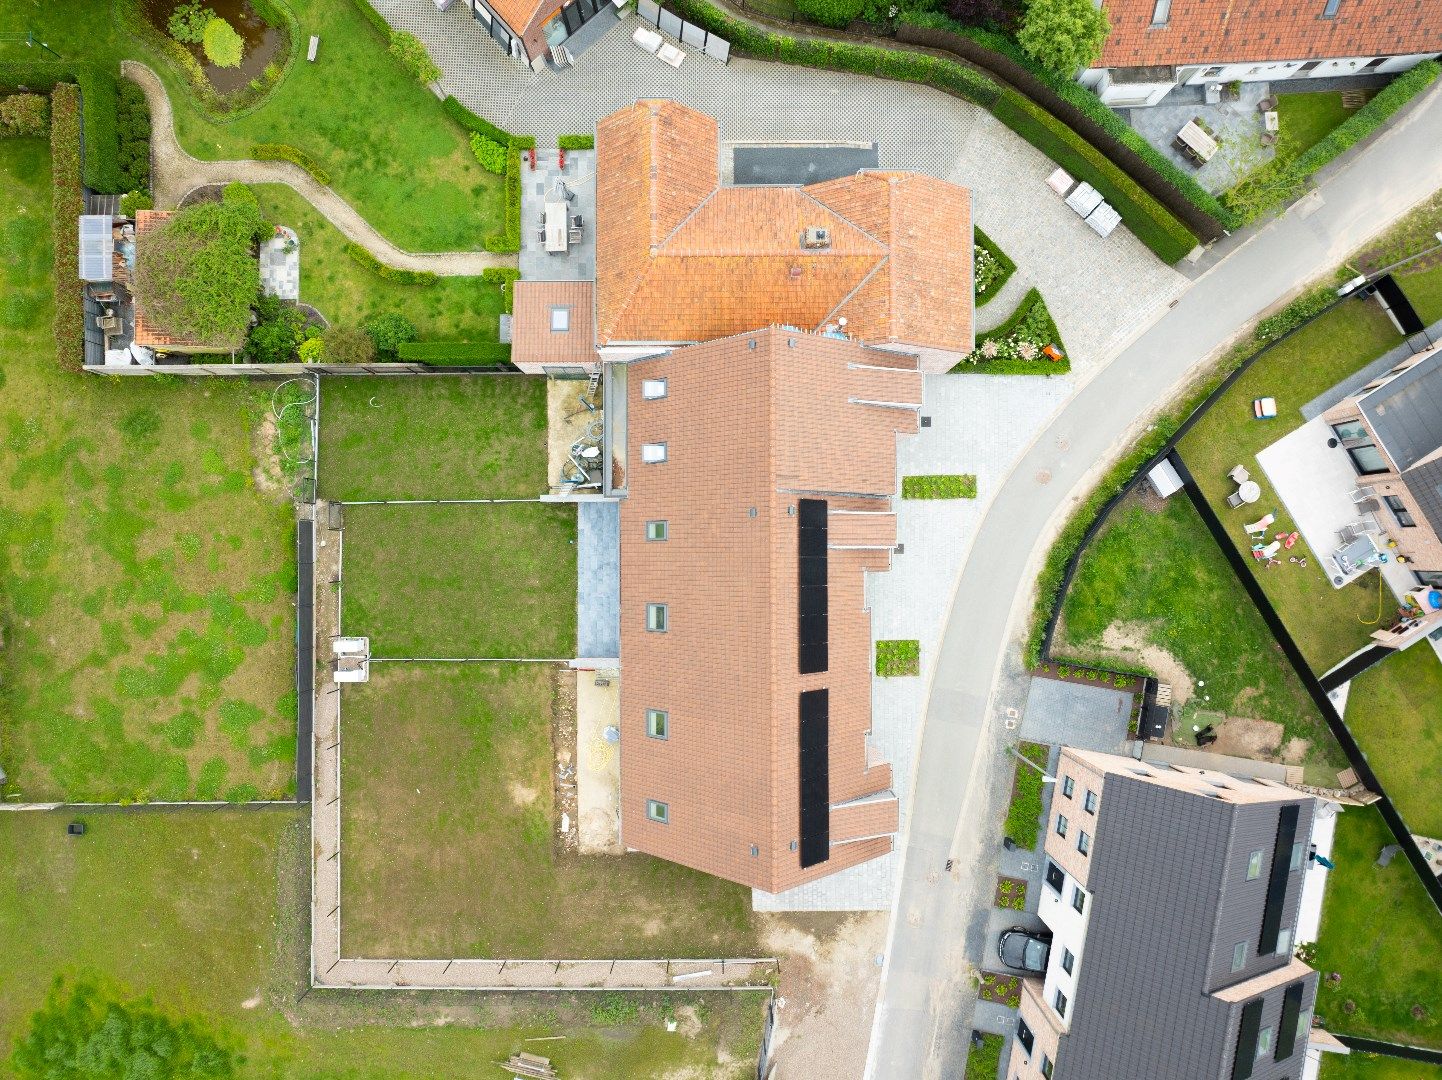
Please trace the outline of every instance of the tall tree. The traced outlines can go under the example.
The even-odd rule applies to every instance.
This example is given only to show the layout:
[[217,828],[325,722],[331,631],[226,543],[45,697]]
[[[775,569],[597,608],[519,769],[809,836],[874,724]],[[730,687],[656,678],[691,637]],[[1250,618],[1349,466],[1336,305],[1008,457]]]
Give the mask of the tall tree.
[[1071,77],[1095,62],[1110,31],[1110,21],[1104,9],[1093,4],[1092,0],[1030,0],[1017,37],[1024,50],[1039,63],[1058,74]]

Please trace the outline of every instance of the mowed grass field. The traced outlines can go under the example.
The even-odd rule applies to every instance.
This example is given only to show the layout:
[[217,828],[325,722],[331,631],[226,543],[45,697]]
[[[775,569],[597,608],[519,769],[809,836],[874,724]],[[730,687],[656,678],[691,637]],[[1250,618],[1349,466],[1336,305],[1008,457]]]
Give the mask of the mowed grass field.
[[362,505],[346,507],[342,562],[342,630],[371,637],[372,655],[394,657],[571,658],[576,650],[577,516],[574,504],[520,502],[493,504]]
[[379,665],[373,667],[370,683],[345,688],[342,709],[342,950],[346,956],[400,957],[585,958],[750,956],[759,948],[748,888],[643,855],[575,855],[558,850],[553,788],[556,759],[551,736],[552,680],[558,671],[545,665]]
[[103,379],[59,369],[54,355],[50,166],[48,144],[40,140],[0,139],[0,499],[0,761],[9,777],[5,792],[26,800],[159,800],[282,797],[294,794],[295,703],[293,686],[295,561],[293,512],[284,492],[265,494],[254,485],[259,429],[268,406],[272,385],[220,380],[198,383],[172,378]]
[[369,377],[323,379],[321,396],[320,495],[333,500],[533,498],[548,491],[546,455],[546,391],[544,378],[514,375],[444,376],[417,378]]
[[1439,1072],[1436,1064],[1355,1052],[1347,1055],[1332,1053],[1323,1054],[1319,1080],[1435,1080]]
[[[616,1011],[608,996],[307,991],[308,830],[302,810],[280,808],[263,810],[96,812],[83,815],[89,831],[79,839],[64,834],[75,813],[0,813],[0,924],[4,933],[5,978],[0,979],[0,1077],[12,1077],[8,1051],[58,975],[92,974],[125,994],[147,994],[167,1013],[204,1017],[240,1043],[246,1080],[461,1080],[500,1071],[489,1065],[519,1050],[543,1047],[567,1080],[614,1080],[673,1075],[738,1078],[755,1073],[764,995],[630,995]],[[665,1031],[664,1018],[682,1009],[693,1009],[700,1025],[692,1034]],[[524,1040],[563,1035],[565,1039],[540,1043]]]

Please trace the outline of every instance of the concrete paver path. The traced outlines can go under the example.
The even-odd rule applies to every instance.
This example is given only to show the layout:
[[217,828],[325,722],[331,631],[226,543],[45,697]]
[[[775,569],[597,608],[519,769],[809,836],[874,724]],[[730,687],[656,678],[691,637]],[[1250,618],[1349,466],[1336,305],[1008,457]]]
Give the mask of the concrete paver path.
[[445,276],[478,276],[486,267],[515,267],[517,257],[486,252],[411,253],[401,249],[377,232],[354,208],[329,187],[321,184],[303,169],[293,163],[249,160],[202,161],[182,149],[175,135],[172,109],[164,84],[149,66],[127,59],[122,64],[122,73],[142,88],[152,113],[152,186],[157,209],[173,209],[188,192],[202,186],[241,182],[249,184],[278,183],[288,185],[310,202],[350,241],[360,244],[383,263],[394,268],[431,272]]

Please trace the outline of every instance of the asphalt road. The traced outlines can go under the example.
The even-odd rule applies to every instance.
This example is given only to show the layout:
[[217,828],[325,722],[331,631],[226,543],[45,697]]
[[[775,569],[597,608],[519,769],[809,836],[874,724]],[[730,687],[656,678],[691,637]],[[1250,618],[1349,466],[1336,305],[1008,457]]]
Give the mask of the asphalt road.
[[983,733],[994,720],[990,699],[1011,636],[1024,632],[1034,574],[1066,512],[1086,491],[1085,483],[1132,442],[1143,417],[1172,397],[1191,372],[1258,315],[1340,261],[1442,185],[1442,91],[1434,87],[1428,97],[1344,168],[1323,180],[1318,189],[1211,268],[1166,314],[1075,395],[1020,460],[982,522],[955,591],[931,690],[918,758],[905,861],[889,938],[866,1076],[878,1080],[961,1076],[969,1028],[957,1010],[967,983],[961,953],[972,911],[970,899],[989,904],[989,894],[972,889],[966,872],[950,877],[940,872],[947,857],[967,855],[976,837],[968,816],[992,764],[976,755]]

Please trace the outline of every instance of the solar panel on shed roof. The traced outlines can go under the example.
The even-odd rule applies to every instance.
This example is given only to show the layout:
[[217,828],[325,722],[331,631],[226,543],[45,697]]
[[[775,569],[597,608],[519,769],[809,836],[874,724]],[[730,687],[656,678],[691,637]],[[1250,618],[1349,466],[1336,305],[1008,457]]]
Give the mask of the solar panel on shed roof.
[[114,246],[111,219],[108,215],[82,215],[79,219],[79,276],[82,281],[93,282],[106,282],[111,280],[113,275],[112,267]]

